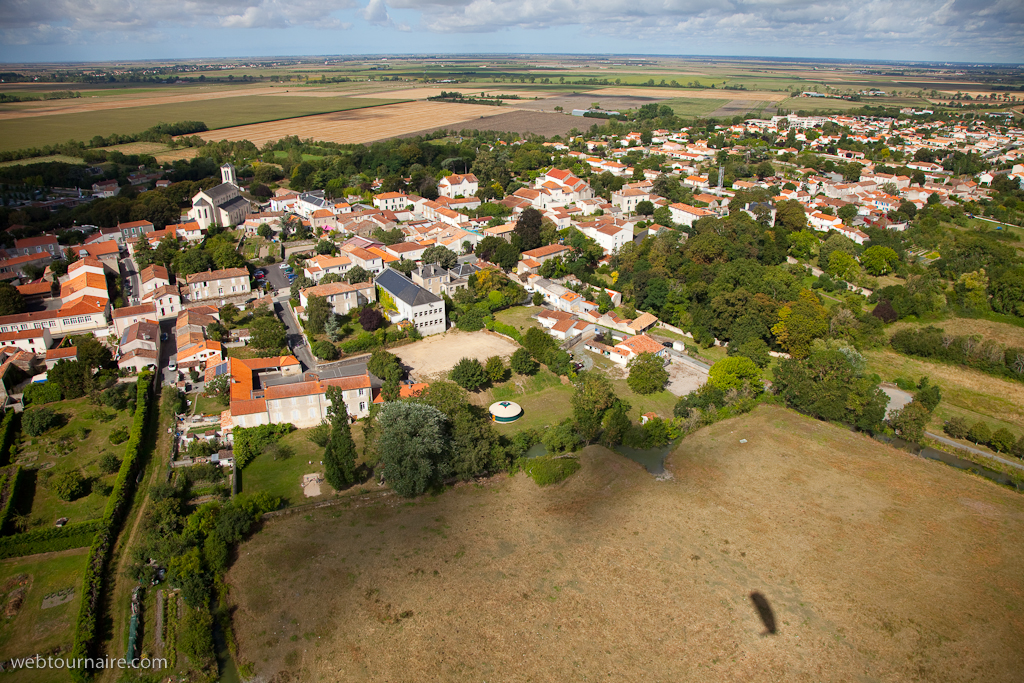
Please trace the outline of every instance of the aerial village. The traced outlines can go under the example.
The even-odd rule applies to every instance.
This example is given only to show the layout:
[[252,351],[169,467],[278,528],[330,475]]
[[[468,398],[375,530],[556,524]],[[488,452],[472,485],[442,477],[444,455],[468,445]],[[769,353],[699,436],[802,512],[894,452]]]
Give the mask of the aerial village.
[[[717,146],[687,129],[576,137],[542,143],[560,163],[521,174],[515,191],[495,198],[471,171],[442,176],[432,200],[406,191],[384,191],[378,178],[367,194],[330,199],[323,190],[301,191],[280,188],[262,202],[247,192],[230,163],[222,165],[220,183],[196,193],[177,223],[162,225],[140,219],[106,227],[75,225],[76,243],[62,243],[54,233],[18,238],[0,254],[0,279],[14,285],[26,304],[25,312],[0,317],[3,404],[20,411],[26,386],[43,382],[57,363],[76,360],[75,336],[89,334],[109,349],[124,377],[148,368],[163,373],[164,381],[191,393],[226,377],[229,406],[217,414],[193,414],[181,420],[182,450],[194,439],[216,440],[228,465],[233,428],[287,422],[300,428],[318,425],[329,415],[328,388],[339,388],[351,419],[365,418],[372,404],[381,402],[383,379],[369,372],[366,354],[333,351],[318,356],[305,330],[312,300],[323,299],[334,317],[377,307],[391,324],[420,339],[448,332],[451,303],[485,270],[499,273],[523,292],[521,304],[580,368],[589,354],[626,366],[640,354],[656,354],[680,381],[669,384],[682,396],[705,382],[710,365],[687,347],[692,334],[636,304],[623,316],[623,296],[612,284],[597,288],[553,265],[573,259],[570,229],[601,251],[596,268],[607,267],[624,247],[669,232],[686,241],[697,221],[743,212],[770,228],[779,219],[779,205],[802,209],[807,230],[843,236],[861,247],[870,240],[865,229],[906,230],[911,211],[936,204],[952,207],[983,203],[999,175],[1024,185],[1024,130],[1006,127],[1006,121],[916,122],[925,112],[906,111],[900,119],[845,116],[777,116],[716,127]],[[149,257],[166,241],[197,247],[222,228],[233,228],[239,240],[237,265],[176,276]],[[250,330],[225,326],[226,308],[231,318],[264,306],[286,326],[289,354],[246,358],[229,351],[251,343]],[[124,185],[112,180],[94,184],[92,197],[55,193],[24,204],[52,210],[116,195]],[[544,245],[509,254],[517,227],[526,215],[551,231]],[[138,191],[171,187],[160,170],[141,169],[127,180]],[[726,159],[760,154],[748,177],[723,180]],[[941,161],[957,156],[983,160],[984,169],[967,174]],[[403,397],[427,385],[425,375],[412,366],[402,389]],[[610,175],[619,187],[600,196],[587,179]],[[887,165],[866,159],[862,148],[885,142]],[[810,152],[827,161],[827,170],[799,166],[797,157]],[[505,209],[501,218],[478,213],[486,202]],[[260,252],[245,252],[242,243],[260,238]],[[654,170],[636,162],[653,157],[662,160]],[[870,289],[848,281],[848,289],[870,296]],[[524,140],[497,141],[493,145],[514,148]],[[766,201],[750,201],[751,193],[766,191]],[[681,188],[688,201],[672,201]]]

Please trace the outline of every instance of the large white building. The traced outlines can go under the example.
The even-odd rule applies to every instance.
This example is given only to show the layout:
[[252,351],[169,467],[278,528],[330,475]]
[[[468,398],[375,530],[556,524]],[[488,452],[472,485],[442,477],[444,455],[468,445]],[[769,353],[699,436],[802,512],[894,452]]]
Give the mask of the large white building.
[[445,332],[447,328],[447,321],[444,301],[436,295],[416,284],[397,271],[387,268],[374,280],[378,290],[378,297],[389,320],[393,322],[407,320],[413,323],[420,334],[425,336]]
[[310,287],[300,291],[300,303],[304,310],[308,307],[308,300],[310,296],[318,296],[327,300],[335,314],[342,315],[376,301],[376,289],[373,282],[351,284],[342,282],[338,282]]
[[189,300],[194,301],[233,297],[250,292],[250,282],[248,269],[243,268],[231,268],[192,274],[185,278],[189,289]]
[[438,193],[442,196],[453,198],[457,196],[467,197],[475,194],[479,188],[479,183],[477,177],[473,174],[454,174],[441,179],[438,188]]
[[207,229],[212,225],[231,226],[243,223],[250,212],[250,204],[240,193],[234,167],[229,163],[221,167],[222,184],[208,190],[201,191],[192,198],[192,207],[188,213],[189,218],[199,224],[200,228]]

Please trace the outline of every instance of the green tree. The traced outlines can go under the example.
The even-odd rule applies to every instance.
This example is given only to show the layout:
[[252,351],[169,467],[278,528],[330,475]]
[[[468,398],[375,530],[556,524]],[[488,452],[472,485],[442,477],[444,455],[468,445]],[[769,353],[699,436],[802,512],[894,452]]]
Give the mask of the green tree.
[[335,490],[339,491],[355,483],[356,479],[355,474],[356,448],[350,432],[349,418],[345,409],[341,390],[335,386],[327,389],[327,397],[331,404],[331,429],[330,438],[325,448],[324,456],[325,476],[327,481]]
[[766,160],[757,165],[756,170],[756,174],[759,179],[775,175],[775,170],[772,164]]
[[81,473],[76,469],[71,469],[58,472],[52,475],[49,480],[49,487],[58,498],[65,501],[72,501],[82,496],[86,492],[85,480]]
[[399,495],[410,497],[422,494],[428,487],[442,479],[449,471],[448,428],[446,416],[434,407],[421,402],[396,401],[383,404],[376,418],[377,427],[376,452],[381,464],[384,478]]
[[437,245],[426,248],[423,253],[421,260],[424,264],[436,263],[443,268],[450,269],[457,265],[458,261],[458,255],[453,251],[443,246]]
[[336,345],[329,341],[324,340],[314,342],[311,346],[311,350],[316,357],[323,360],[328,361],[336,360],[340,357],[340,353]]
[[378,378],[385,381],[392,380],[396,381],[401,379],[404,373],[399,358],[394,354],[389,352],[384,349],[377,349],[372,354],[367,366],[368,371]]
[[315,246],[316,253],[320,255],[328,255],[336,253],[338,249],[337,245],[332,241],[324,239],[320,239]]
[[25,311],[25,303],[22,294],[12,285],[8,282],[0,282],[0,315],[6,316],[21,313]]
[[837,212],[837,216],[846,223],[847,223],[857,217],[858,210],[855,204],[845,204],[839,208]]
[[514,232],[520,239],[521,248],[526,251],[537,248],[541,246],[541,228],[543,221],[543,215],[535,208],[529,207],[522,212],[517,220]]
[[993,450],[1000,453],[1010,453],[1015,444],[1015,440],[1014,436],[1009,430],[1004,427],[999,427],[992,435],[990,439],[990,444]]
[[449,378],[463,388],[470,391],[475,391],[479,389],[488,382],[488,376],[483,366],[479,361],[473,358],[463,357],[452,369],[449,373]]
[[250,325],[249,330],[251,338],[249,344],[258,350],[269,350],[280,349],[286,345],[287,330],[284,324],[275,316],[264,316],[256,318]]
[[635,392],[642,395],[655,393],[663,389],[668,379],[668,375],[663,359],[659,356],[652,353],[642,353],[628,363],[629,373],[626,384]]
[[574,382],[575,392],[571,400],[575,427],[581,439],[587,444],[591,443],[599,436],[605,411],[613,405],[615,397],[611,382],[606,375],[596,371],[581,372]]
[[532,295],[531,303],[535,306],[541,306],[544,302],[544,296],[539,290]]
[[794,232],[804,231],[808,225],[807,220],[807,215],[802,204],[796,200],[784,200],[777,203],[776,224],[780,224],[789,231]]
[[899,261],[897,253],[891,248],[877,245],[870,247],[864,251],[860,258],[861,264],[868,273],[875,276],[880,276],[892,272],[895,268]]
[[351,284],[354,284],[368,282],[371,274],[359,265],[353,267],[347,272],[346,277],[347,281]]
[[979,445],[987,445],[990,441],[993,433],[987,423],[979,420],[970,427],[967,437],[969,440]]
[[930,413],[927,408],[915,400],[894,413],[890,420],[890,424],[903,439],[919,444],[923,438],[925,426],[930,418]]
[[638,202],[635,208],[635,212],[640,215],[651,216],[655,211],[655,205],[649,200],[644,200],[639,202]]
[[25,411],[22,420],[22,427],[25,433],[30,436],[39,436],[60,423],[61,419],[60,415],[53,410],[47,407],[38,407]]
[[215,397],[220,399],[222,403],[227,404],[228,399],[230,392],[230,382],[228,374],[222,374],[205,383],[204,388],[204,396],[211,397]]
[[273,231],[271,227],[265,223],[261,223],[257,229],[257,235],[264,239],[271,239],[273,236]]
[[92,334],[74,336],[72,340],[77,349],[78,360],[83,363],[89,368],[95,370],[109,367],[113,365],[113,359],[110,350],[105,346]]
[[715,363],[711,368],[709,372],[708,382],[713,386],[723,391],[741,388],[746,381],[758,392],[762,387],[760,383],[761,375],[761,370],[750,358],[739,355],[728,357]]
[[485,364],[485,370],[491,382],[495,383],[505,380],[507,370],[505,364],[500,356],[493,356],[488,358]]
[[772,327],[772,331],[781,346],[797,359],[808,356],[812,340],[826,336],[828,329],[828,311],[819,302],[816,296],[807,289],[800,291],[797,301],[782,307],[778,312],[778,322]]
[[532,375],[537,371],[538,367],[537,363],[531,356],[529,351],[524,348],[519,348],[512,354],[510,366],[513,372],[520,375]]
[[325,333],[325,325],[329,317],[333,315],[333,311],[329,302],[323,297],[315,295],[311,295],[307,297],[307,304],[305,312],[307,317],[306,326],[307,332],[312,335],[318,335]]
[[81,361],[72,361],[60,360],[47,373],[47,380],[53,383],[59,387],[64,400],[69,400],[81,397],[89,390],[91,383],[91,372],[87,365]]

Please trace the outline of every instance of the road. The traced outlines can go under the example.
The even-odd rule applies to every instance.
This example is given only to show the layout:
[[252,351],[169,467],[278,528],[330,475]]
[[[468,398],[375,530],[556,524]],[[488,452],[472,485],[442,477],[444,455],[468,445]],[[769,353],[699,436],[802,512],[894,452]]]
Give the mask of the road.
[[132,257],[126,257],[120,261],[122,280],[130,282],[132,290],[129,297],[125,291],[126,305],[138,305],[141,291],[141,277],[137,265]]
[[275,297],[275,312],[285,325],[287,332],[287,342],[290,349],[303,366],[303,372],[316,369],[316,363],[308,347],[305,343],[305,339],[298,325],[288,304],[289,294]]
[[[998,461],[1015,468],[1024,469],[1024,464],[1002,457],[993,453],[969,446],[943,436],[925,431],[925,436],[943,444],[984,456]],[[912,394],[893,386],[881,385],[882,390],[889,396],[889,402],[887,408],[887,413],[901,409],[913,400]]]
[[283,264],[273,264],[263,268],[268,271],[268,278],[272,287],[276,290],[281,291],[290,292],[290,283],[283,269],[279,266]]

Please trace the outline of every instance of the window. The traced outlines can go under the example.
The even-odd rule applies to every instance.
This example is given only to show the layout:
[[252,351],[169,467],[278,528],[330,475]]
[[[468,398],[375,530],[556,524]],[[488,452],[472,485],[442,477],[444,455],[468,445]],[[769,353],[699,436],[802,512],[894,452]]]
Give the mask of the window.
[[364,402],[360,402],[359,405],[359,409],[361,412],[366,410],[366,403]]
[[358,394],[359,396],[363,396],[364,394],[364,390],[363,388],[359,388],[358,390]]

